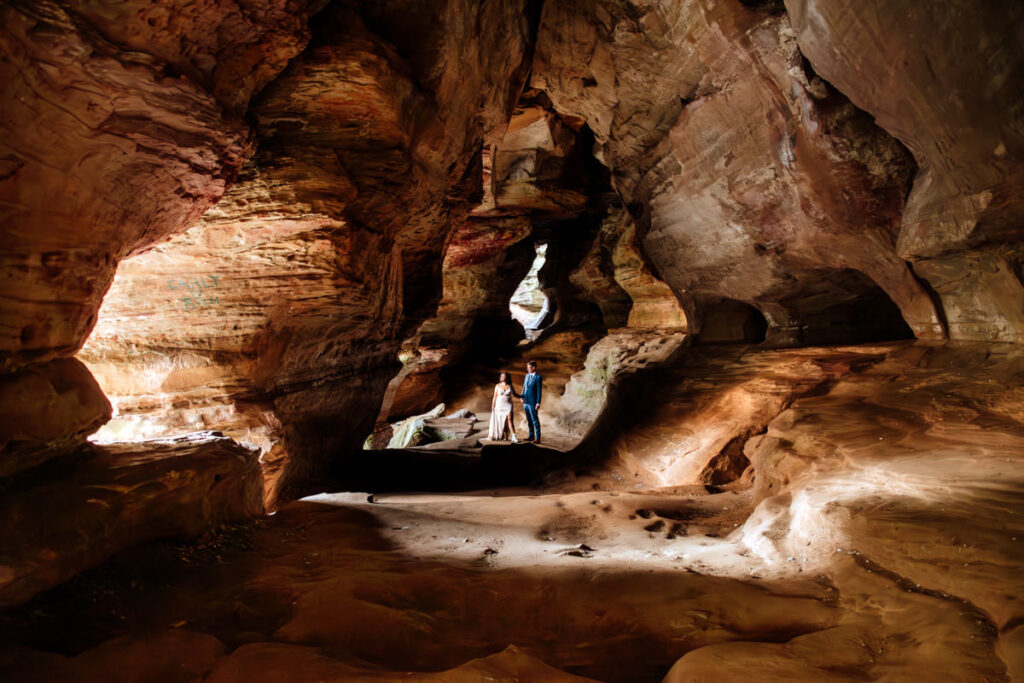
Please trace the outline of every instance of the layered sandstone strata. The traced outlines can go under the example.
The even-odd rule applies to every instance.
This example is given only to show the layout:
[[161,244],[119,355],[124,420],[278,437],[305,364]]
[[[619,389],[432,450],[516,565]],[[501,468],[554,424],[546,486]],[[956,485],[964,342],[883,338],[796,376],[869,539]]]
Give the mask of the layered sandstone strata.
[[911,150],[919,166],[903,213],[896,246],[898,255],[913,264],[914,272],[929,283],[940,300],[951,338],[1021,343],[1024,336],[1024,285],[1021,281],[1022,189],[1024,181],[1024,103],[1017,85],[1024,77],[1024,56],[1020,49],[1020,27],[1024,19],[1024,8],[1015,5],[1005,7],[960,1],[948,2],[924,12],[912,2],[863,2],[853,6],[830,0],[785,0],[799,48],[817,71]]
[[402,336],[436,303],[441,250],[480,192],[479,150],[484,138],[504,126],[523,81],[528,21],[519,4],[451,4],[420,8],[426,32],[390,34],[409,17],[399,2],[355,9],[337,4],[318,15],[312,42],[262,93],[252,111],[258,143],[256,153],[220,204],[184,233],[124,262],[104,303],[99,325],[82,353],[118,409],[117,419],[101,437],[111,439],[214,428],[261,448],[271,481],[267,497],[320,471],[333,454],[356,448],[372,427],[385,386],[394,374]]
[[[282,69],[307,41],[306,18],[319,6],[315,2],[267,0],[257,13],[240,13],[233,3],[202,2],[186,9],[160,8],[142,1],[110,6],[92,2],[7,3],[0,11],[4,115],[0,123],[0,197],[5,208],[0,243],[0,371],[5,371],[3,404],[19,400],[7,391],[33,382],[35,376],[65,376],[79,398],[61,400],[68,422],[32,434],[45,453],[47,443],[84,437],[82,426],[103,422],[108,413],[101,393],[65,362],[18,373],[20,368],[70,355],[80,347],[96,321],[101,300],[121,259],[194,223],[203,212],[218,201],[251,151],[250,131],[242,115],[252,95]],[[66,412],[72,401],[80,408],[76,415]]]
[[597,139],[597,153],[611,171],[614,188],[640,219],[644,253],[682,300],[697,332],[704,308],[726,298],[755,304],[769,320],[769,336],[778,342],[814,341],[815,333],[853,314],[841,305],[851,300],[877,298],[878,287],[893,301],[918,337],[942,337],[941,321],[927,293],[895,250],[896,235],[914,163],[901,145],[805,66],[787,17],[771,4],[684,2],[662,7],[597,1],[545,4],[531,83],[547,92],[558,111],[586,119]]
[[[580,673],[699,679],[753,660],[778,677],[914,676],[931,666],[962,680],[1021,676],[1020,551],[1021,357],[1024,299],[1021,270],[1022,10],[957,0],[924,10],[913,2],[572,0],[568,2],[209,0],[185,3],[17,0],[0,7],[0,207],[0,475],[4,489],[3,603],[18,603],[133,544],[259,513],[261,470],[270,505],[345,464],[379,417],[419,413],[451,393],[486,409],[495,372],[536,357],[546,377],[545,428],[584,445],[546,479],[565,499],[387,500],[344,494],[286,508],[213,589],[202,570],[133,625],[141,629],[194,619],[228,631],[113,645],[53,671],[83,671],[117,651],[196,647],[196,675],[239,675],[265,665],[332,676],[395,663],[451,669],[524,637],[545,662]],[[507,303],[541,243],[549,249],[536,281],[551,305],[535,343],[522,346]],[[100,438],[116,442],[216,428],[239,443],[82,447],[82,440],[112,415]],[[423,483],[413,463],[464,484],[466,453],[406,454],[394,479]],[[467,671],[553,672],[514,651]],[[46,609],[7,623],[9,634],[45,621]],[[547,567],[541,592],[524,567]],[[194,610],[182,596],[216,596]],[[880,343],[910,335],[932,343]],[[714,346],[763,339],[759,348]],[[574,562],[603,567],[597,579]],[[311,649],[337,645],[337,659]]]
[[[589,133],[583,129],[581,121],[557,116],[543,92],[527,91],[522,97],[504,132],[483,150],[481,158],[482,199],[448,242],[442,266],[442,295],[436,311],[404,344],[400,358],[404,366],[390,384],[381,410],[380,421],[425,410],[445,397],[446,374],[475,351],[483,348],[489,360],[511,352],[524,337],[522,326],[511,318],[509,307],[514,291],[530,270],[539,244],[545,244],[554,257],[575,250],[571,240],[580,237],[579,218],[595,210],[600,174],[588,150]],[[539,287],[558,297],[557,279],[565,276],[565,268],[547,267]]]
[[[1024,432],[1019,413],[1024,358],[1018,346],[904,343],[770,350],[754,346],[695,347],[664,369],[645,392],[665,396],[663,404],[640,403],[624,420],[603,461],[580,463],[551,486],[457,495],[326,493],[288,504],[266,522],[221,538],[216,562],[189,564],[176,548],[152,547],[83,584],[121,587],[139,579],[139,589],[103,593],[91,607],[45,598],[30,612],[0,620],[0,628],[80,653],[71,661],[31,649],[6,665],[75,665],[127,645],[120,636],[147,624],[187,624],[196,644],[215,637],[234,651],[209,657],[225,672],[248,671],[262,661],[273,672],[292,666],[326,675],[374,665],[380,673],[425,668],[441,671],[506,648],[510,642],[556,669],[608,681],[739,679],[750,665],[787,680],[909,678],[937,671],[959,681],[1019,676],[1022,511]],[[169,564],[176,581],[145,580],[139,569],[153,565],[152,555]],[[128,616],[95,632],[91,621],[114,606]],[[437,476],[457,477],[458,465],[436,459]],[[71,621],[76,627],[51,633],[46,627]],[[177,639],[152,635],[151,649]]]

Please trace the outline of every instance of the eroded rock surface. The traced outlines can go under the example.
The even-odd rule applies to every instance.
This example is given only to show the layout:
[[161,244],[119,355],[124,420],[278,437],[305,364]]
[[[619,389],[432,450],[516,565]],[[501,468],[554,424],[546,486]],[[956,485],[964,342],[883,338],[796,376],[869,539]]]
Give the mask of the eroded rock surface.
[[[599,186],[595,163],[588,149],[589,136],[581,121],[557,116],[544,93],[529,91],[522,95],[506,129],[481,152],[483,197],[447,245],[442,268],[442,296],[436,312],[403,344],[402,369],[389,386],[379,420],[423,410],[446,395],[446,373],[465,371],[456,367],[477,349],[485,349],[488,360],[512,353],[525,334],[520,323],[509,318],[510,299],[523,278],[529,273],[539,244],[544,244],[555,255],[572,241],[558,234],[586,232],[586,225],[580,226],[578,218],[592,209]],[[549,267],[547,281],[564,274]],[[554,282],[545,282],[544,289],[556,294]],[[552,238],[561,244],[548,244]]]
[[643,248],[662,277],[684,298],[689,314],[723,297],[755,304],[765,313],[776,339],[799,341],[807,328],[825,327],[849,313],[829,307],[883,289],[919,337],[942,337],[943,330],[930,298],[895,251],[895,237],[914,162],[899,144],[804,66],[786,15],[769,4],[685,2],[662,8],[596,0],[589,2],[545,4],[532,83],[548,93],[558,111],[584,118],[594,130],[602,160],[610,168],[614,187],[628,205],[641,207]]
[[263,484],[256,453],[223,437],[139,444],[94,446],[65,466],[55,462],[61,476],[52,479],[53,472],[41,472],[24,480],[9,481],[0,504],[0,605],[7,607],[20,603],[105,560],[117,552],[146,541],[167,537],[192,537],[218,524],[248,519],[263,512]]
[[258,15],[246,15],[232,2],[204,2],[187,10],[163,9],[145,2],[121,3],[117,8],[94,2],[7,3],[2,10],[4,107],[0,184],[5,210],[2,244],[2,362],[4,368],[75,352],[95,323],[97,311],[119,260],[145,246],[184,229],[219,200],[250,152],[249,129],[241,115],[253,92],[278,72],[306,41],[306,19],[318,3],[266,1]]
[[90,371],[78,359],[68,358],[30,366],[17,372],[0,375],[0,415],[4,416],[0,428],[0,477],[8,476],[29,468],[59,454],[68,452],[80,446],[85,437],[100,428],[111,417],[111,406]]
[[[741,461],[728,488],[752,490],[753,497],[723,544],[691,551],[693,560],[728,571],[728,544],[736,543],[738,556],[765,563],[761,571],[827,574],[846,604],[861,611],[882,630],[840,629],[779,644],[744,643],[734,649],[720,645],[686,655],[673,670],[669,680],[699,680],[718,665],[727,676],[739,656],[781,676],[816,677],[814,671],[839,665],[863,672],[921,666],[934,671],[939,660],[952,677],[1001,676],[1005,667],[1017,672],[1014,626],[1019,615],[1021,549],[1019,544],[1024,485],[1019,476],[1024,434],[1019,408],[1021,349],[1011,345],[950,347],[918,345],[780,351],[696,352],[673,371],[682,374],[666,382],[679,390],[642,415],[611,446],[610,470],[615,481],[652,481],[655,485],[722,484],[708,479],[709,465],[724,458]],[[931,615],[905,621],[893,605],[904,600]],[[933,635],[916,638],[908,635],[921,627]]]
[[[1024,292],[1021,249],[1023,10],[954,0],[926,10],[910,2],[683,0],[466,1],[200,0],[184,3],[17,0],[0,6],[0,373],[0,604],[13,607],[93,566],[84,576],[1,616],[0,672],[15,679],[311,677],[448,680],[512,677],[682,681],[740,677],[902,679],[938,672],[957,681],[1024,678],[1021,593]],[[539,360],[545,381],[543,445],[477,447],[498,370],[511,370],[517,387],[525,359]],[[381,425],[444,402],[481,417],[412,419],[405,435],[442,429],[455,438],[427,449],[357,450],[390,438]],[[137,545],[251,517],[299,491],[366,486],[370,491],[322,494],[190,545]],[[509,299],[541,246],[547,260],[536,269],[529,335],[509,316]],[[216,429],[228,437],[200,442],[83,445],[114,414],[97,439],[114,442]],[[463,495],[395,494],[430,487]]]
[[[513,644],[559,670],[602,680],[700,680],[716,673],[739,676],[739,659],[778,677],[906,678],[937,670],[962,681],[1019,675],[1018,629],[1024,481],[1019,475],[1024,439],[1019,410],[1024,357],[1016,346],[903,344],[781,350],[697,347],[660,374],[670,387],[679,373],[697,407],[669,408],[627,423],[608,463],[592,462],[545,488],[453,494],[321,494],[287,506],[233,544],[226,536],[215,574],[202,562],[185,566],[167,556],[180,548],[153,548],[79,583],[79,600],[92,597],[89,586],[136,578],[155,552],[179,580],[148,579],[134,592],[112,591],[91,609],[130,614],[130,620],[101,632],[83,628],[61,635],[72,654],[147,624],[187,623],[238,650],[217,666],[239,667],[253,658],[275,668],[290,660],[331,670],[372,662],[390,671],[423,667],[445,670]],[[46,650],[65,609],[81,615],[81,605],[66,598],[37,603],[49,617],[8,614],[0,624],[23,647]],[[750,466],[738,480],[709,492],[702,475],[709,455],[734,438],[728,419],[734,426],[767,424],[765,433],[739,437]],[[629,474],[623,463],[658,465],[647,444],[674,445],[680,467],[660,469],[656,488]],[[701,440],[700,418],[725,427]]]
[[103,307],[101,322],[83,353],[118,410],[118,419],[105,434],[178,434],[200,428],[215,429],[260,447],[266,455],[269,501],[288,485],[300,487],[324,467],[329,455],[357,448],[371,429],[407,327],[422,319],[436,299],[441,251],[451,231],[471,209],[470,197],[479,193],[479,150],[485,136],[505,125],[524,77],[529,35],[521,3],[453,3],[419,8],[423,31],[390,33],[413,16],[402,3],[379,3],[357,9],[335,4],[319,15],[311,45],[265,88],[253,110],[259,149],[223,201],[187,232],[124,263]]
[[1018,85],[1024,77],[1024,55],[1019,48],[1024,9],[951,2],[924,13],[910,3],[869,1],[854,7],[829,0],[785,0],[800,49],[817,71],[912,151],[919,166],[902,218],[897,245],[899,255],[913,263],[915,273],[929,282],[941,300],[951,338],[1021,342],[1024,293],[1019,271],[1022,216],[1021,189],[1024,185],[1024,104]]

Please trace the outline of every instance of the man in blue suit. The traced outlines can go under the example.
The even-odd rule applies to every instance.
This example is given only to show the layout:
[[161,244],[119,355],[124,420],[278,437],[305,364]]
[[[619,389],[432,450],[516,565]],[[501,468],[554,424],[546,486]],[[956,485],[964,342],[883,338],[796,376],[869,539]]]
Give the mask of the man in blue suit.
[[536,370],[538,365],[532,360],[527,363],[527,373],[525,377],[521,394],[521,398],[528,423],[529,435],[526,441],[539,443],[541,439],[541,431],[539,419],[539,410],[541,406],[542,388],[542,377]]

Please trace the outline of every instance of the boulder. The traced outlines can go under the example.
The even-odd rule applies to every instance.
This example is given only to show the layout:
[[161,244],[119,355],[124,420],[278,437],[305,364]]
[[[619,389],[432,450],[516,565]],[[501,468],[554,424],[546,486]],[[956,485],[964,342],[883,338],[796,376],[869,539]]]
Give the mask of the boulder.
[[200,435],[190,438],[148,443],[89,446],[69,464],[25,480],[10,482],[0,503],[0,606],[16,605],[135,544],[160,538],[196,536],[214,525],[245,520],[263,512],[263,483],[256,452],[222,436]]
[[74,450],[84,442],[85,437],[94,432],[111,418],[112,408],[90,371],[77,359],[66,358],[33,365],[16,372],[0,375],[0,447],[0,478],[29,468],[48,459]]
[[437,440],[436,435],[425,425],[428,419],[441,417],[445,409],[445,404],[441,403],[429,412],[411,417],[392,425],[392,436],[387,448],[407,448],[432,442]]

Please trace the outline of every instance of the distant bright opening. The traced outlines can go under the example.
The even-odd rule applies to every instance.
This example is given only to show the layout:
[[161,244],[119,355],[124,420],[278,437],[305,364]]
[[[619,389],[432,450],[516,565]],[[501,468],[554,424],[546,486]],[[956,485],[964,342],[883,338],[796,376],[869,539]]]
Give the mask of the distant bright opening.
[[524,327],[527,339],[535,339],[549,310],[549,300],[540,287],[538,275],[546,260],[547,244],[537,244],[536,249],[536,256],[530,269],[518,286],[511,297],[509,307],[512,317]]

